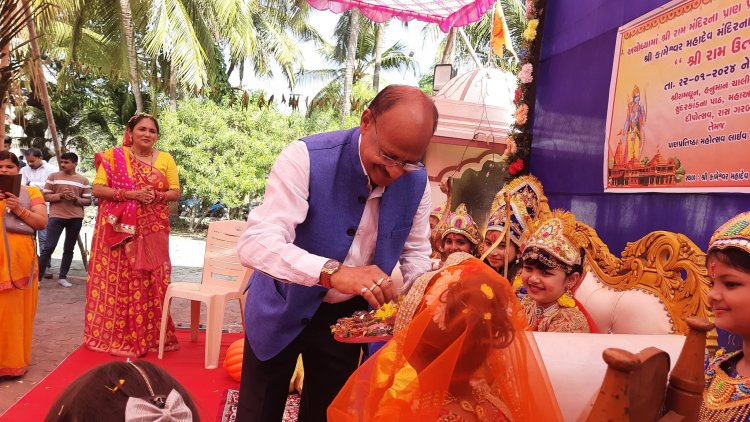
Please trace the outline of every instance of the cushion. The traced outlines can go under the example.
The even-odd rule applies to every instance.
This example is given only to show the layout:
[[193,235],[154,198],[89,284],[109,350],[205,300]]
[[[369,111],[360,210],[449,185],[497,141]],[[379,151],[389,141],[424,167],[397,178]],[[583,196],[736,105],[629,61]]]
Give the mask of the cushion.
[[674,327],[667,309],[657,296],[649,292],[637,289],[629,290],[616,290],[602,283],[592,271],[587,271],[583,279],[575,292],[575,296],[592,317],[601,333],[630,334],[674,334]]

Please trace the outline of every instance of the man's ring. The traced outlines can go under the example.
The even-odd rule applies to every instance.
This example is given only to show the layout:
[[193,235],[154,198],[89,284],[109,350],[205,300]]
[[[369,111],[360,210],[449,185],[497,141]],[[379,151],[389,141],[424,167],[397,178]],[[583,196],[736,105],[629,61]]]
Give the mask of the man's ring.
[[376,281],[375,284],[378,286],[380,286],[385,279],[385,277],[382,277]]
[[375,291],[373,290],[379,286],[377,284],[373,284],[369,289],[371,292]]
[[360,292],[361,295],[363,296],[367,293],[368,289],[369,288],[363,287]]

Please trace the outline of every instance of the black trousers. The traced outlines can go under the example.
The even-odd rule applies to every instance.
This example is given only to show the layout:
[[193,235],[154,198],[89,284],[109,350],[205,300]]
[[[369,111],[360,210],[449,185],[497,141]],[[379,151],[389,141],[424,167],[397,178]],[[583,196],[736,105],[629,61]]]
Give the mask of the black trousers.
[[45,271],[42,270],[50,267],[51,256],[57,246],[60,237],[65,230],[64,250],[58,278],[62,279],[66,278],[72,262],[77,239],[82,227],[83,218],[73,218],[67,219],[50,217],[48,221],[48,225],[46,229],[46,238],[43,245],[39,260],[39,280],[41,281]]
[[335,304],[323,303],[305,328],[291,343],[276,356],[266,361],[260,361],[253,352],[246,338],[245,339],[242,374],[237,412],[237,422],[281,422],[288,392],[289,384],[295,367],[298,355],[302,354],[304,369],[303,392],[300,405],[299,422],[325,422],[327,408],[359,364],[361,345],[336,342],[329,329],[339,318],[349,316],[356,311],[367,309],[367,302],[359,296],[350,300]]

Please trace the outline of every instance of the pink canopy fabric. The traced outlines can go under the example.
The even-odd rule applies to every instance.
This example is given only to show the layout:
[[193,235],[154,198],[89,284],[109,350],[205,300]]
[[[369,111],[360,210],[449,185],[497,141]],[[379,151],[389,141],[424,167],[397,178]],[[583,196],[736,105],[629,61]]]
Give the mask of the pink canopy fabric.
[[448,32],[450,28],[467,25],[480,19],[484,13],[492,7],[496,0],[307,0],[310,5],[319,10],[329,10],[336,13],[342,13],[354,7],[358,8],[366,17],[375,22],[383,22],[393,17],[406,21],[414,19],[437,24],[443,32]]

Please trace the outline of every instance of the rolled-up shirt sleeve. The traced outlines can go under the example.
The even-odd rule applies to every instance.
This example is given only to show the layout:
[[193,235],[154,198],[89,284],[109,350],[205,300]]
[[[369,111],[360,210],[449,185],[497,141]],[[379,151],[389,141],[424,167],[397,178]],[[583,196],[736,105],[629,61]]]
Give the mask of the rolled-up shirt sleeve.
[[305,221],[308,210],[310,163],[309,154],[304,143],[300,141],[294,141],[280,154],[273,167],[268,178],[263,203],[249,213],[246,230],[240,238],[238,245],[238,254],[243,265],[253,268],[282,281],[311,286],[318,283],[321,270],[328,258],[312,254],[294,244],[296,226]]
[[400,259],[400,266],[404,281],[403,291],[407,291],[415,279],[425,272],[430,271],[432,266],[430,260],[432,249],[429,239],[430,235],[429,216],[432,207],[431,202],[431,189],[428,181],[417,211],[413,219],[412,228],[405,243]]

